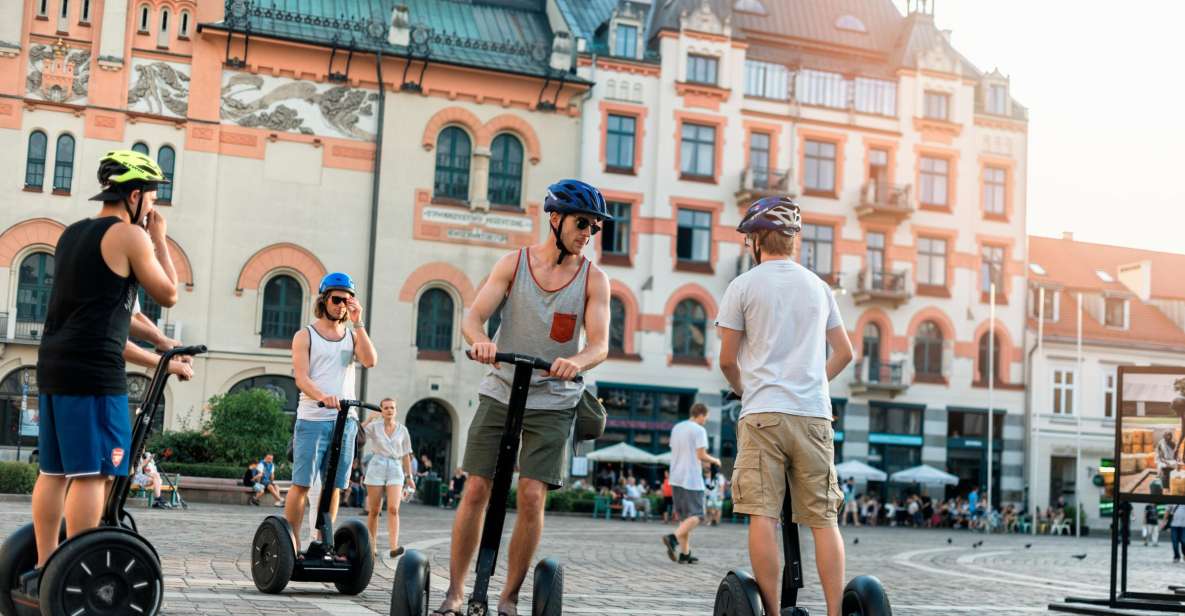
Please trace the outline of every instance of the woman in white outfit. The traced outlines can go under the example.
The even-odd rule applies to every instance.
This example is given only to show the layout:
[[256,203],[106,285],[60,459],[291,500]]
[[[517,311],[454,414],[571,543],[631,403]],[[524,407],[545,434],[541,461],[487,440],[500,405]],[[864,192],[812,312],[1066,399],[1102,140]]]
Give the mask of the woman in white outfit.
[[412,450],[409,432],[404,425],[396,422],[397,412],[395,400],[387,397],[380,402],[381,414],[368,417],[361,425],[373,454],[366,468],[363,484],[367,486],[368,512],[368,526],[372,539],[372,545],[377,554],[377,526],[384,493],[387,499],[388,525],[390,540],[390,555],[393,559],[403,553],[403,548],[398,546],[399,510],[405,485],[409,494],[415,491],[414,475],[412,471]]

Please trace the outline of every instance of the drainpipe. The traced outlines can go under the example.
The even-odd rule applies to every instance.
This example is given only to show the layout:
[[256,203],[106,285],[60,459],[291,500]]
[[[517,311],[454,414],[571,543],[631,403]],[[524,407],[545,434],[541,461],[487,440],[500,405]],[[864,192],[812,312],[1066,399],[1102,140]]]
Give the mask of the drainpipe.
[[[377,219],[379,211],[379,194],[381,182],[381,163],[383,147],[385,100],[386,89],[382,72],[383,54],[381,43],[376,54],[376,72],[379,89],[375,158],[372,179],[372,191],[367,264],[365,313],[370,320],[372,327],[368,333],[372,336],[374,319],[372,310],[375,294],[374,287],[377,232]],[[369,369],[364,367],[361,372],[359,399],[367,400],[368,378]]]

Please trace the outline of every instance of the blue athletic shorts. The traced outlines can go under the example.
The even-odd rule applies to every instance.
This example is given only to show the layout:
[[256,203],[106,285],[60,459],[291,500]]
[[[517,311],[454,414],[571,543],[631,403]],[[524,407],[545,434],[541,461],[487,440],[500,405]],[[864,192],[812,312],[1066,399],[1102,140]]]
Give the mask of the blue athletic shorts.
[[[297,419],[294,430],[293,456],[294,460],[292,483],[302,487],[309,487],[313,482],[314,468],[323,481],[328,470],[329,454],[335,421],[314,421]],[[336,489],[346,489],[353,459],[358,424],[354,419],[348,419],[344,430],[343,441],[335,484]]]
[[95,475],[112,476],[124,476],[128,474],[131,442],[131,430],[127,394],[91,396],[57,395],[41,393],[39,397],[39,462],[41,472],[48,475],[64,475],[68,477],[78,477]]

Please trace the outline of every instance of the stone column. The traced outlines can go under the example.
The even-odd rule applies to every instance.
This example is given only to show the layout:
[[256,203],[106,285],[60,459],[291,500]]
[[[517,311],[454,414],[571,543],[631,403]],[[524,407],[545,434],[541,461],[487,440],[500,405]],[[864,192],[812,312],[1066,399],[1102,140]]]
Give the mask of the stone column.
[[922,462],[939,469],[946,469],[947,451],[946,445],[948,422],[946,409],[939,407],[929,407],[924,411]]
[[1024,464],[1025,451],[1024,446],[1024,438],[1025,434],[1024,419],[1021,415],[1009,413],[1004,417],[1003,436],[1002,434],[1003,448],[1001,456],[1001,493],[999,503],[1005,503],[1012,502],[1020,504],[1024,501],[1024,488],[1027,477]]
[[485,211],[489,209],[488,192],[490,159],[491,153],[488,147],[476,147],[473,152],[470,173],[470,200],[471,208]]
[[843,453],[842,457],[844,461],[853,460],[866,462],[869,455],[869,407],[865,404],[859,404],[849,401],[844,410],[843,422],[844,432]]

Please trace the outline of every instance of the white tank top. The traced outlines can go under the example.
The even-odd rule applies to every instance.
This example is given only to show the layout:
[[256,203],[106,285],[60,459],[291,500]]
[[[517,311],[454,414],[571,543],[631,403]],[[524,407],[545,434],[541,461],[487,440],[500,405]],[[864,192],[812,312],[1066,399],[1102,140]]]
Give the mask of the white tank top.
[[[347,329],[344,336],[339,340],[327,340],[310,324],[308,328],[310,342],[308,368],[309,378],[324,394],[333,395],[341,399],[355,399],[354,340],[352,330]],[[332,421],[336,419],[337,410],[318,407],[318,402],[301,392],[297,412],[297,419],[311,421]],[[352,408],[349,412],[350,417],[357,419],[356,409]]]

